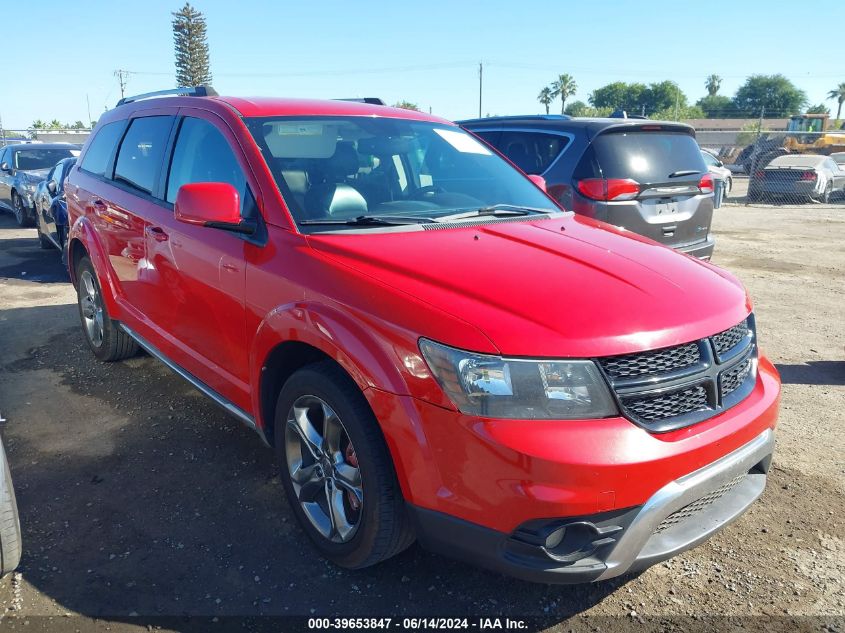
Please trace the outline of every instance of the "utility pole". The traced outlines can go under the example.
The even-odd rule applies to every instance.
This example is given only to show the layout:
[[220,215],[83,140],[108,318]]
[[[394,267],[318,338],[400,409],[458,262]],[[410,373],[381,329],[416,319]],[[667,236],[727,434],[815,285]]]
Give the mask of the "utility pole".
[[676,91],[675,112],[675,121],[678,121],[679,107],[679,100],[680,90],[679,85],[676,85]]
[[479,62],[479,68],[478,72],[479,82],[479,92],[478,113],[478,117],[481,118],[482,116],[482,96],[483,74],[483,66],[482,62]]
[[2,118],[0,115],[0,139],[2,139],[0,146],[1,147],[5,147],[6,143],[5,135],[5,131],[2,122]]
[[118,78],[119,83],[120,87],[121,99],[125,97],[125,87],[128,80],[129,71],[119,69],[114,72],[114,76]]
[[90,103],[89,95],[86,92],[86,100],[87,106],[88,120],[87,125],[89,126],[91,125],[91,121],[93,120],[91,116]]

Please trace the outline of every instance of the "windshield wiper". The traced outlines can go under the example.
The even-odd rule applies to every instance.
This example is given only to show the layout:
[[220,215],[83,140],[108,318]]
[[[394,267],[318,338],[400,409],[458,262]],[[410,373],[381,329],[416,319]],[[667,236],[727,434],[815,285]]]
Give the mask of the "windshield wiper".
[[329,225],[364,226],[393,226],[436,222],[433,218],[413,216],[394,216],[363,215],[353,218],[335,220],[331,219],[320,220],[322,219],[305,220],[299,221],[299,225],[310,225],[314,226]]
[[695,170],[689,169],[691,170],[681,170],[675,171],[669,174],[668,178],[673,178],[691,175],[695,175],[701,173],[699,170]]
[[537,214],[545,214],[552,213],[554,210],[517,205],[505,204],[497,204],[478,208],[467,212],[444,216],[437,217],[438,222],[450,221],[485,216],[521,216]]

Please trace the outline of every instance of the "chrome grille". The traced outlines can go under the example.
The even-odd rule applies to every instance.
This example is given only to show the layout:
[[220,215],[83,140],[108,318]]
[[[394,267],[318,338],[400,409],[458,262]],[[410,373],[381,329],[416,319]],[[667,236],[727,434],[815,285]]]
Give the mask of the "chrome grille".
[[720,357],[732,350],[740,341],[748,335],[749,331],[747,319],[734,326],[712,337],[716,352]]
[[695,411],[708,409],[708,400],[704,387],[696,386],[691,388],[656,397],[628,399],[623,400],[625,408],[641,419],[648,421],[662,420]]
[[607,374],[613,378],[628,378],[652,374],[660,374],[678,370],[694,365],[700,361],[699,346],[694,342],[689,344],[647,352],[610,357],[600,361]]
[[671,514],[662,521],[655,530],[656,535],[690,519],[708,507],[729,492],[745,479],[748,473],[743,473],[710,493],[707,494]]
[[597,359],[616,395],[622,412],[627,418],[653,432],[666,432],[703,421],[738,403],[750,393],[756,380],[756,339],[753,313],[735,326],[708,338],[662,349]]

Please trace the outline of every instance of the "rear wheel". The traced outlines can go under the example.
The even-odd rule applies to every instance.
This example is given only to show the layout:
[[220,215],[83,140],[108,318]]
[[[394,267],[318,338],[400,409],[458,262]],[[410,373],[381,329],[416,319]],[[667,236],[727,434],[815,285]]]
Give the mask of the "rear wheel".
[[828,182],[825,186],[824,190],[819,199],[823,203],[829,203],[831,198],[832,194],[833,187],[831,182]]
[[83,256],[78,265],[76,271],[79,314],[88,344],[95,356],[102,361],[115,361],[130,357],[137,353],[137,343],[110,318],[102,297],[102,293],[96,274],[89,258]]
[[275,425],[275,441],[283,483],[289,501],[300,525],[322,555],[340,566],[355,569],[376,564],[402,551],[413,541],[413,534],[405,511],[404,502],[388,450],[374,415],[358,387],[341,368],[331,361],[325,361],[300,369],[284,384],[277,402]]

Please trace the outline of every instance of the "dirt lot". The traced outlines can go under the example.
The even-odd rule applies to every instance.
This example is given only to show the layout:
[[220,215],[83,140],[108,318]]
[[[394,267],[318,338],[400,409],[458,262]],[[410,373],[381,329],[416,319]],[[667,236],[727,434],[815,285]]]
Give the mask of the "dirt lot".
[[19,572],[0,580],[0,623],[31,631],[71,623],[69,630],[129,630],[155,616],[408,615],[540,616],[530,628],[617,630],[625,624],[655,630],[693,630],[696,623],[722,629],[728,622],[706,618],[749,615],[729,625],[757,629],[845,631],[845,434],[842,426],[845,392],[845,208],[815,206],[798,209],[725,206],[716,212],[716,263],[733,271],[747,284],[756,302],[760,342],[783,374],[784,396],[775,462],[765,495],[741,520],[701,547],[638,575],[592,586],[554,587],[520,583],[427,553],[415,546],[382,566],[351,574],[320,560],[300,533],[285,502],[272,453],[252,434],[147,355],[112,365],[97,364],[85,347],[72,293],[56,252],[39,250],[34,230],[15,230],[9,215],[0,215],[0,411],[18,496],[25,549]]

